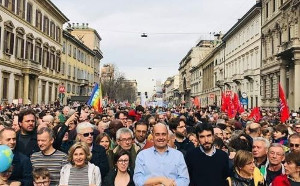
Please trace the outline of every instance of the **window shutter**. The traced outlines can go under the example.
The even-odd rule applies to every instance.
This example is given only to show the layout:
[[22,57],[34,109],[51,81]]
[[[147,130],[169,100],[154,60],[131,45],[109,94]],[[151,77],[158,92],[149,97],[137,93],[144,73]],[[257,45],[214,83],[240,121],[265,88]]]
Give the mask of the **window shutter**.
[[12,0],[12,9],[11,9],[14,13],[15,11],[15,0]]
[[21,39],[21,57],[23,60],[24,56],[24,39]]
[[10,54],[13,54],[14,46],[14,35],[15,34],[11,33],[10,42]]

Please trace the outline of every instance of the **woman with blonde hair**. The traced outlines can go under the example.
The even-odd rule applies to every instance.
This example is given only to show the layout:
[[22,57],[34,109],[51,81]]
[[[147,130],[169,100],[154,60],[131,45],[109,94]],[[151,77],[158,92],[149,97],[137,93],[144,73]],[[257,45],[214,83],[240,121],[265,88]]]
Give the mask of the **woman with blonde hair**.
[[227,178],[228,184],[230,186],[263,186],[265,185],[263,175],[262,175],[257,167],[255,167],[254,160],[254,158],[251,152],[243,150],[239,150],[236,154],[234,158],[234,162],[233,175],[232,177]]
[[65,165],[62,169],[60,175],[60,181],[59,185],[62,186],[67,186],[76,185],[80,186],[83,185],[96,186],[100,186],[101,184],[101,176],[100,169],[96,166],[94,164],[90,163],[89,162],[92,156],[89,148],[87,144],[83,142],[77,142],[69,149],[68,158],[69,164]]

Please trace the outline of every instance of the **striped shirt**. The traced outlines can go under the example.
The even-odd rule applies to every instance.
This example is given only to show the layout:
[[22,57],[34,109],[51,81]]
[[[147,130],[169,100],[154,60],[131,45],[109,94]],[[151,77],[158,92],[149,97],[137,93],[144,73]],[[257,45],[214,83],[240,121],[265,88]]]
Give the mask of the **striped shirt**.
[[30,160],[31,158],[32,167],[35,168],[39,168],[44,167],[48,169],[50,173],[50,177],[51,181],[50,184],[51,186],[58,185],[59,183],[60,175],[60,171],[64,165],[68,163],[67,158],[67,154],[64,153],[58,150],[56,150],[50,155],[44,155],[41,151],[32,154]]
[[87,165],[82,168],[80,168],[72,167],[70,170],[69,185],[67,186],[87,186],[89,185],[88,172],[88,167]]

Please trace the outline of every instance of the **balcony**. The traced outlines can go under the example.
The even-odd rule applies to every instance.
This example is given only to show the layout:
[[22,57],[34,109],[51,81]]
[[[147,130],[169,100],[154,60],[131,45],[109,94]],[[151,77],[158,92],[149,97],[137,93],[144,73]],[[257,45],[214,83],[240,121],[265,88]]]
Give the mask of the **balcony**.
[[41,65],[39,63],[29,59],[24,59],[22,65],[22,71],[28,72],[36,74],[41,72]]

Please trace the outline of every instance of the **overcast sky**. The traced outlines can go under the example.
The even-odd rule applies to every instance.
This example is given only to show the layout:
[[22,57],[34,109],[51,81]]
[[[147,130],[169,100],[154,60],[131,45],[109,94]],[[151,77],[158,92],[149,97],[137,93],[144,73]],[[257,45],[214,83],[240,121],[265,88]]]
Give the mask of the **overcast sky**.
[[[172,76],[178,73],[179,63],[189,50],[201,39],[213,39],[213,35],[208,33],[218,32],[221,31],[225,33],[255,4],[256,0],[146,0],[51,0],[70,20],[70,23],[89,23],[89,27],[96,29],[102,38],[100,45],[104,57],[101,61],[101,65],[109,63],[115,64],[120,71],[124,73],[127,79],[136,79],[138,83],[138,90],[142,92],[152,92],[154,88],[156,80],[164,81],[167,77]],[[139,36],[144,32],[148,34],[147,39]],[[152,68],[150,71],[148,67]]]

